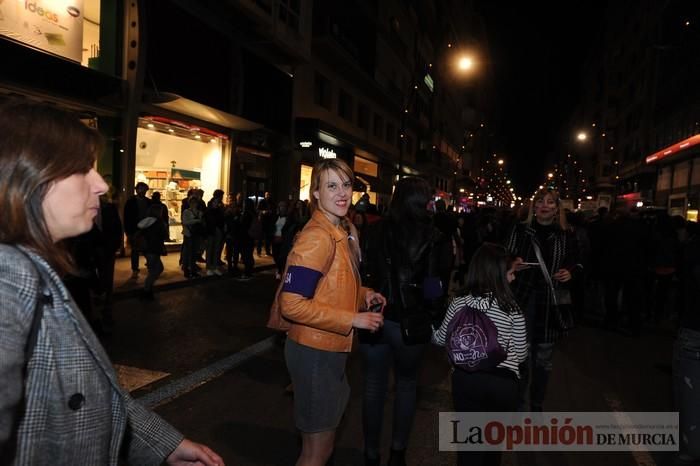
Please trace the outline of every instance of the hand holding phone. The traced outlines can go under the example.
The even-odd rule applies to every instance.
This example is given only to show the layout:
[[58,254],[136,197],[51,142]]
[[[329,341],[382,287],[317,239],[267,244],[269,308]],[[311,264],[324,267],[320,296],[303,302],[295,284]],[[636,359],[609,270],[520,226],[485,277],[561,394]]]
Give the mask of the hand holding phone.
[[379,303],[372,304],[369,308],[369,312],[381,312],[383,305],[380,301]]

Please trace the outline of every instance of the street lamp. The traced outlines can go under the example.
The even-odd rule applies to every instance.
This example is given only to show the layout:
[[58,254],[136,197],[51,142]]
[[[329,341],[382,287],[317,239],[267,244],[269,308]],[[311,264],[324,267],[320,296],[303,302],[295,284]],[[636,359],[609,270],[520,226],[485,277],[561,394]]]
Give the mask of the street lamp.
[[460,57],[459,56],[457,64],[458,68],[462,71],[467,71],[471,69],[474,65],[474,60],[469,56],[464,55]]

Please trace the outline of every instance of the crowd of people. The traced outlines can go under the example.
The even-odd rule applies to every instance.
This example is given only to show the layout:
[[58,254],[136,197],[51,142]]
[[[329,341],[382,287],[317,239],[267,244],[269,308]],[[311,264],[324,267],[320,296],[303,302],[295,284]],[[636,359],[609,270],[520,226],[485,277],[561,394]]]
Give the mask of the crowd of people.
[[[329,238],[337,247],[343,243],[355,258],[345,276],[360,275],[363,291],[335,295],[332,302],[320,291],[339,274],[332,265],[311,258],[334,257],[315,233],[312,246],[305,241],[292,247],[293,269],[287,270],[277,295],[282,318],[288,320],[287,362],[295,390],[295,419],[305,441],[298,465],[323,465],[332,453],[332,442],[347,399],[347,385],[343,376],[344,356],[335,362],[335,372],[318,371],[320,352],[327,357],[349,351],[349,346],[328,348],[324,343],[339,338],[345,342],[356,329],[364,365],[363,420],[365,465],[379,465],[385,402],[392,370],[395,380],[389,466],[403,466],[416,407],[416,382],[423,352],[430,341],[453,351],[464,309],[474,309],[491,320],[502,357],[471,370],[455,364],[452,371],[452,391],[455,411],[543,411],[556,346],[579,322],[596,323],[625,337],[637,335],[644,320],[651,325],[672,322],[680,328],[674,360],[674,379],[682,432],[681,455],[698,458],[696,430],[698,398],[683,380],[698,376],[698,341],[697,288],[700,283],[697,226],[661,212],[620,209],[611,214],[604,207],[589,218],[563,209],[557,191],[541,188],[526,208],[516,211],[487,208],[457,214],[439,200],[432,207],[432,190],[421,178],[407,177],[397,182],[387,213],[380,217],[374,205],[350,205],[352,172],[341,162],[324,162],[315,167],[315,196],[329,188],[332,202],[312,204],[312,216],[335,222]],[[500,464],[499,453],[460,452],[459,465]],[[353,324],[352,313],[373,315],[369,292],[380,309],[381,319],[370,329]],[[343,381],[332,392],[331,400],[313,399],[314,387],[329,386],[327,378]],[[336,302],[341,295],[355,308],[350,310]],[[318,445],[309,439],[324,439]]]
[[[248,280],[252,277],[256,252],[258,257],[271,256],[276,264],[278,279],[283,269],[294,238],[310,217],[308,203],[300,200],[274,202],[267,191],[263,197],[244,197],[242,193],[225,195],[222,189],[215,190],[208,202],[204,201],[205,192],[197,187],[189,190],[181,202],[180,213],[183,241],[180,253],[180,263],[184,276],[189,279],[198,278],[204,274],[208,276],[230,274],[241,280]],[[143,296],[148,299],[153,299],[152,285],[162,271],[162,264],[158,256],[167,254],[165,243],[169,241],[169,211],[161,201],[159,192],[154,192],[150,199],[147,195],[149,188],[145,182],[138,182],[135,187],[135,195],[126,201],[124,211],[124,228],[131,257],[132,279],[139,276],[139,257],[146,256],[147,275]],[[205,270],[198,264],[204,264]]]
[[[485,208],[469,213],[452,211],[441,201],[433,202],[433,191],[422,177],[406,177],[397,181],[387,212],[382,214],[365,196],[353,206],[353,170],[341,159],[323,159],[313,167],[309,201],[273,202],[269,193],[259,200],[216,190],[206,204],[202,190],[192,189],[180,206],[184,238],[180,267],[187,278],[196,278],[203,263],[209,276],[230,273],[243,281],[251,278],[255,254],[273,256],[279,283],[268,324],[286,335],[284,354],[294,396],[294,420],[303,440],[297,466],[324,466],[328,460],[351,392],[344,369],[356,335],[364,365],[362,426],[365,465],[380,465],[382,431],[390,374],[395,381],[388,466],[404,466],[417,402],[417,379],[428,344],[447,347],[455,412],[543,411],[556,345],[581,321],[594,321],[626,338],[638,334],[643,324],[673,321],[678,329],[673,365],[675,397],[680,415],[680,459],[700,459],[698,423],[700,399],[689,382],[700,377],[700,319],[697,290],[700,286],[700,238],[696,224],[658,212],[600,209],[591,219],[563,209],[557,191],[541,188],[526,208],[516,211]],[[106,184],[93,167],[101,144],[100,135],[69,114],[43,105],[11,101],[0,105],[0,201],[7,219],[0,226],[0,378],[0,458],[11,464],[118,464],[121,459],[134,464],[223,464],[223,460],[206,446],[190,441],[162,419],[140,406],[119,385],[109,360],[88,323],[90,300],[84,290],[98,286],[107,302],[111,295],[115,255],[122,245],[122,225]],[[148,273],[142,297],[151,299],[169,236],[169,214],[156,192],[149,199],[147,184],[137,183],[134,195],[125,203],[123,230],[130,246],[133,276],[138,276],[140,257],[145,256]],[[459,452],[458,465],[500,464],[500,453]]]

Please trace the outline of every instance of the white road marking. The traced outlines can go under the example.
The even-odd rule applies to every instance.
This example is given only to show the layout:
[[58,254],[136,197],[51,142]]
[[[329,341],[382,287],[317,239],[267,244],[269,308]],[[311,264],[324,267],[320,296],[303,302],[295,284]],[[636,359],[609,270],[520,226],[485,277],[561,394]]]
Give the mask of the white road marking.
[[[623,412],[623,406],[621,401],[613,394],[607,392],[604,396],[606,402],[620,425],[632,425],[633,423],[629,417]],[[630,451],[630,452],[638,466],[656,466],[656,463],[652,456],[647,451]]]
[[271,336],[240,351],[215,362],[210,365],[167,384],[137,399],[147,407],[152,408],[170,401],[189,392],[194,389],[218,377],[224,373],[240,365],[255,356],[270,350],[274,347],[276,336]]

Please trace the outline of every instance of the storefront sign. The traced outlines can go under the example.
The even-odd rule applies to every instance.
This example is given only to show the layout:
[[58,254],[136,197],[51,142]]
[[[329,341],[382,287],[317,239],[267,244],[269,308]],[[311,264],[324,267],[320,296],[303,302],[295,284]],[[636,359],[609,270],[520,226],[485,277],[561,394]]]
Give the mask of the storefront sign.
[[323,147],[319,147],[319,155],[321,158],[328,159],[336,158],[337,156],[334,150],[332,149],[328,149]]
[[78,62],[82,61],[83,19],[83,0],[53,0],[49,1],[35,0],[16,1],[0,1],[0,34],[35,47]]
[[700,144],[700,134],[696,134],[696,135],[678,142],[666,148],[652,154],[645,159],[647,164],[651,163],[670,156],[681,151],[689,148],[696,145]]

